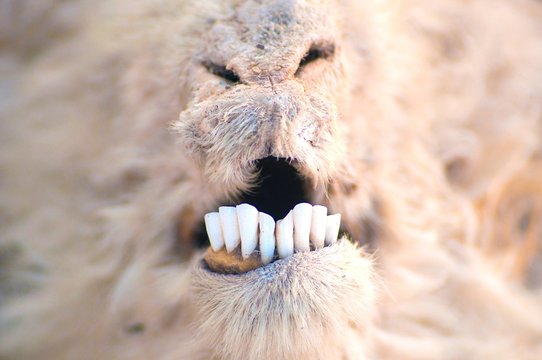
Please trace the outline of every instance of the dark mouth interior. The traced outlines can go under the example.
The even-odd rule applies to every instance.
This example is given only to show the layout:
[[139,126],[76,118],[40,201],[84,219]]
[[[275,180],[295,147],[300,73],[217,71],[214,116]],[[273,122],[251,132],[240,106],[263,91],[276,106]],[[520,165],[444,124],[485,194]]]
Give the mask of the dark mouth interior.
[[[233,206],[243,203],[247,203],[256,207],[259,211],[271,215],[275,220],[279,220],[285,217],[292,208],[299,203],[310,201],[306,189],[306,182],[292,165],[289,160],[282,158],[267,157],[262,159],[257,162],[257,171],[259,175],[255,185],[247,192],[243,193],[236,199],[236,203],[231,202],[220,205]],[[206,247],[208,244],[208,239],[202,222],[195,235],[199,247]]]
[[238,203],[247,203],[253,205],[260,211],[269,214],[276,220],[283,219],[296,204],[309,201],[305,188],[305,182],[294,167],[285,159],[269,157],[258,161],[257,165],[257,169],[259,173],[259,178],[256,186],[249,192],[241,194]]

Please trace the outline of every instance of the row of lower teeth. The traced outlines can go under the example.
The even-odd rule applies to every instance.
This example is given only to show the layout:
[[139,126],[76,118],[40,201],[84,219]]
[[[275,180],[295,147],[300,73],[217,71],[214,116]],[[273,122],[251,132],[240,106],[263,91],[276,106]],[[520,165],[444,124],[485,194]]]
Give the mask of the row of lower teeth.
[[327,215],[327,208],[319,205],[313,206],[307,203],[300,203],[291,210],[284,219],[275,222],[270,215],[258,211],[254,206],[247,204],[241,204],[235,207],[220,206],[219,211],[206,214],[204,218],[206,228],[212,250],[218,251],[225,247],[227,252],[231,254],[240,244],[241,248],[241,254],[244,259],[250,257],[259,245],[259,249],[262,263],[267,264],[272,261],[275,254],[275,246],[279,258],[285,258],[290,256],[295,252],[310,251],[310,242],[317,249],[337,242],[340,224],[340,214]]

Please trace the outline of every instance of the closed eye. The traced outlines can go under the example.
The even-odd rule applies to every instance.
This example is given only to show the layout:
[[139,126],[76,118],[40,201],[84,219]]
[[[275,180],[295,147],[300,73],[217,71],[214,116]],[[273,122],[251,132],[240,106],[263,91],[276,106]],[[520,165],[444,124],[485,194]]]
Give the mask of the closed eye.
[[313,44],[305,54],[300,61],[298,68],[296,71],[296,76],[300,74],[300,73],[306,66],[315,61],[321,59],[330,59],[334,55],[335,51],[335,45],[332,43],[325,43],[323,44]]
[[233,83],[239,83],[240,79],[238,75],[233,71],[228,69],[224,66],[216,64],[217,63],[207,62],[203,62],[202,65],[211,73],[222,78],[227,81]]

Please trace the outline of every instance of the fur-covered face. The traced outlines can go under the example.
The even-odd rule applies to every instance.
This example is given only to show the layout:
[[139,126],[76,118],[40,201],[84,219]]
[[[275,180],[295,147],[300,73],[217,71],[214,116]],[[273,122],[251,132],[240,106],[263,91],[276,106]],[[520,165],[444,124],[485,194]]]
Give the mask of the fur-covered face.
[[[347,21],[334,1],[319,2],[278,0],[274,1],[246,1],[223,8],[219,16],[207,17],[205,29],[201,33],[201,41],[193,50],[185,86],[192,90],[187,105],[174,125],[182,144],[190,151],[189,155],[202,167],[205,181],[216,194],[214,203],[234,200],[252,202],[262,211],[271,213],[277,220],[285,215],[300,201],[329,204],[332,197],[340,205],[345,192],[352,191],[352,171],[365,155],[359,153],[351,142],[363,142],[363,136],[352,136],[352,123],[365,120],[351,112],[352,77],[357,73],[350,72],[345,63],[363,63],[363,55],[354,51],[340,27]],[[358,196],[357,208],[365,207],[368,196]],[[354,147],[350,153],[346,150],[350,145]]]
[[190,105],[181,114],[178,126],[185,142],[201,160],[211,181],[220,182],[227,187],[240,187],[250,181],[254,174],[256,161],[270,156],[289,159],[305,174],[311,177],[315,184],[325,184],[335,175],[341,161],[339,156],[342,140],[338,132],[338,99],[344,92],[346,74],[342,66],[340,39],[332,13],[326,6],[316,7],[304,2],[278,1],[264,2],[248,1],[236,7],[222,19],[215,19],[212,26],[202,38],[202,47],[195,56],[196,73],[191,84],[195,91]]
[[[462,358],[541,359],[540,294],[518,286],[525,279],[540,284],[535,217],[540,211],[542,68],[542,5],[536,0],[221,0],[0,0],[0,278],[0,359],[288,359],[449,359]],[[216,226],[217,207],[225,207],[230,222],[221,222],[219,228],[242,231],[253,246],[247,259],[238,235],[232,252],[224,241],[216,252],[205,233],[205,215],[211,212]],[[318,204],[343,217],[332,241],[308,244],[307,210]],[[275,234],[271,258],[249,263],[263,253],[261,212],[283,221]],[[283,257],[279,251],[279,235],[291,245]]]

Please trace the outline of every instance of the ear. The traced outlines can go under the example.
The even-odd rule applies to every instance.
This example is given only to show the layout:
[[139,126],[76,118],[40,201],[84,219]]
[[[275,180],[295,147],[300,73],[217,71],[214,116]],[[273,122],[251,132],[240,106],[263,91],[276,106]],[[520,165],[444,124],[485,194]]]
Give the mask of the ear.
[[194,264],[192,275],[192,285],[196,306],[200,310],[197,318],[198,332],[196,338],[205,343],[205,347],[214,347],[215,355],[221,359],[315,359],[366,358],[370,340],[370,330],[375,309],[376,283],[372,260],[357,247],[344,238],[336,244],[316,251],[297,253],[288,258],[240,275],[227,275],[211,272],[200,259]]

